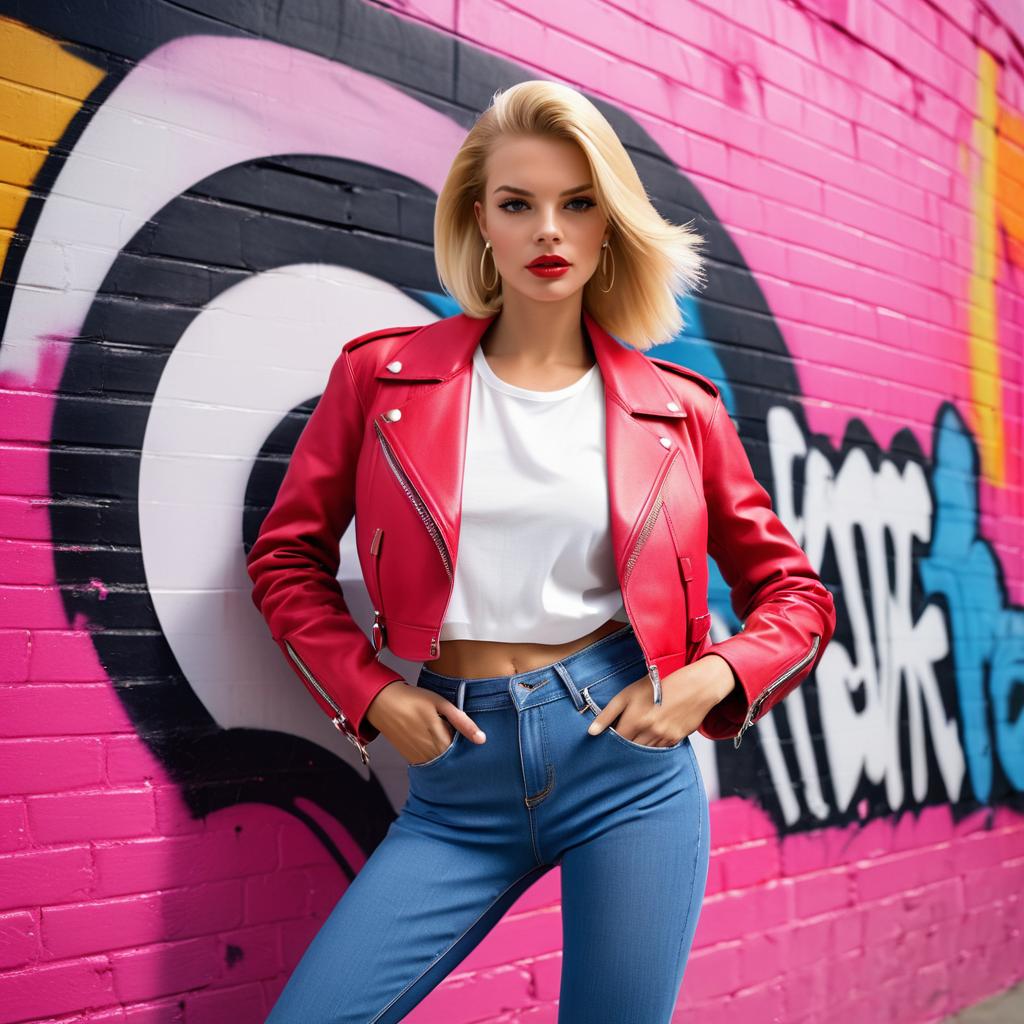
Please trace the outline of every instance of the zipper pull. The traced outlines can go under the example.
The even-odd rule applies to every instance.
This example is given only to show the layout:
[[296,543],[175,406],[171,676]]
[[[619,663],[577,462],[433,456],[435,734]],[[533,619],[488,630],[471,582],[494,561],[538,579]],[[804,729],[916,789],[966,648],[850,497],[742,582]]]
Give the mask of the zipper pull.
[[[381,611],[374,607],[374,616],[371,631],[371,646],[379,660],[385,643],[384,628],[381,622]],[[379,554],[383,532],[383,527],[376,527],[368,550],[375,560],[375,572],[378,595],[380,591]]]
[[756,701],[750,705],[744,721],[734,739],[734,749],[738,749],[742,741],[743,735],[751,725],[753,721],[754,709],[757,703]]
[[662,691],[659,671],[656,665],[652,663],[647,666],[652,683],[655,705],[661,705],[662,701]]
[[430,651],[431,657],[437,657],[439,652],[438,651],[438,644],[437,637],[431,637],[430,647]]

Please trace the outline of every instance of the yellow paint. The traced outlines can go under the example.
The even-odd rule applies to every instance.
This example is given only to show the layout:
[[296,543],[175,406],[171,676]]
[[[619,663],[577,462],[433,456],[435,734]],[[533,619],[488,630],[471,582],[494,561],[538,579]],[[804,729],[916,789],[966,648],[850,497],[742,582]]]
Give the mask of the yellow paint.
[[66,50],[60,42],[16,20],[0,17],[0,65],[5,69],[0,84],[0,267],[5,263],[14,229],[21,217],[33,183],[55,143],[63,137],[70,122],[80,109],[83,101],[105,76],[101,70]]
[[974,420],[972,426],[979,447],[981,472],[992,484],[1005,485],[1005,443],[995,284],[997,265],[997,120],[998,108],[997,83],[998,65],[988,52],[979,50],[977,113],[973,126],[974,148],[979,156],[978,172],[971,180],[973,223],[972,265],[968,299],[968,352]]
[[997,135],[997,172],[996,199],[999,225],[1007,245],[1007,261],[1024,268],[1024,119],[1019,113],[1000,105],[998,110]]

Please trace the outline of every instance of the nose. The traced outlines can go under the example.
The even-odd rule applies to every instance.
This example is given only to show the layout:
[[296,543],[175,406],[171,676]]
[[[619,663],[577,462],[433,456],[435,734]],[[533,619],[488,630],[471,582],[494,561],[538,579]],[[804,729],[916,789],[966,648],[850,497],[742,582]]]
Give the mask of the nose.
[[556,220],[553,210],[548,210],[541,219],[535,238],[536,241],[542,244],[548,241],[553,241],[557,242],[561,240],[562,234]]

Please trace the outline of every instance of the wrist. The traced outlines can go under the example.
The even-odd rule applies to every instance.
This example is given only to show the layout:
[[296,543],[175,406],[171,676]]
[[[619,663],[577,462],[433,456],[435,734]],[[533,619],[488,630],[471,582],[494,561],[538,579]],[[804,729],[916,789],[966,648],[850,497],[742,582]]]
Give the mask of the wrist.
[[708,667],[714,669],[713,678],[713,693],[715,697],[715,704],[719,703],[724,700],[739,686],[739,682],[730,663],[720,655],[710,652],[697,660],[710,663]]
[[380,726],[373,718],[383,710],[386,715],[387,703],[392,700],[396,691],[400,687],[405,687],[410,685],[404,678],[393,680],[386,684],[373,697],[364,714],[364,719],[380,733]]

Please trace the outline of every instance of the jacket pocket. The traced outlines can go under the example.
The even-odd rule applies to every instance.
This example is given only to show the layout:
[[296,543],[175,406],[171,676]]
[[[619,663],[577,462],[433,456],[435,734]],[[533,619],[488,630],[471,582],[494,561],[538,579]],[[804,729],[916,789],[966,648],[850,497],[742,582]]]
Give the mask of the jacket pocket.
[[696,653],[710,628],[711,618],[707,603],[707,587],[704,573],[697,575],[694,570],[693,560],[687,555],[678,555],[678,561],[685,598],[686,620],[686,648],[688,656],[692,657]]

